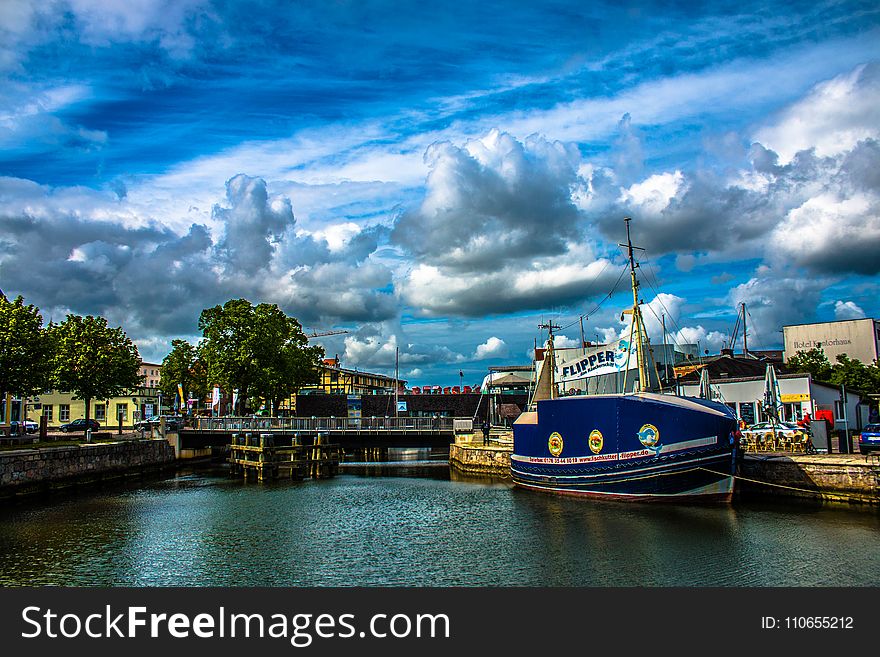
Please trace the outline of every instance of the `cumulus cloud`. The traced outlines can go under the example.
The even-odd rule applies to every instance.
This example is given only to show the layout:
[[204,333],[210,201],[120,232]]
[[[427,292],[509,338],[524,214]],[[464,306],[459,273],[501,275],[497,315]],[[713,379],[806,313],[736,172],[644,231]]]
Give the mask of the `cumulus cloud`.
[[836,300],[834,308],[835,320],[841,320],[862,319],[866,317],[864,310],[852,301],[846,301]]
[[853,149],[858,142],[876,136],[880,123],[880,64],[875,62],[860,66],[850,72],[816,85],[806,97],[782,111],[775,122],[758,130],[755,136],[757,140],[780,155],[782,162],[787,164],[798,152],[812,149],[820,157],[840,155]]
[[215,220],[223,225],[226,232],[217,246],[217,250],[228,268],[247,275],[255,274],[258,270],[267,268],[274,252],[272,242],[277,241],[286,230],[293,228],[295,222],[290,200],[283,197],[269,197],[264,180],[239,174],[228,181],[226,185],[229,208],[215,205],[212,213]]
[[348,365],[358,367],[370,367],[393,371],[396,362],[403,366],[413,366],[423,364],[446,363],[461,363],[467,361],[463,355],[455,352],[444,346],[413,343],[400,338],[397,333],[387,334],[383,327],[375,325],[368,325],[361,328],[356,335],[346,337],[344,341],[345,346],[344,359]]
[[475,360],[484,360],[496,358],[504,358],[510,353],[506,342],[498,337],[492,336],[485,342],[477,346],[473,358]]
[[728,297],[730,307],[737,307],[742,303],[746,303],[747,315],[746,321],[749,334],[749,345],[755,348],[770,347],[781,343],[780,332],[783,326],[808,322],[813,319],[823,291],[829,284],[828,279],[793,276],[786,274],[784,269],[777,270],[762,266],[749,281],[730,290]]
[[539,260],[519,267],[507,265],[492,273],[466,274],[427,264],[418,265],[399,282],[400,293],[407,302],[423,314],[437,316],[447,314],[465,316],[481,316],[487,314],[501,314],[526,309],[537,310],[560,306],[570,306],[585,303],[588,298],[600,291],[605,292],[614,284],[619,272],[605,259],[584,262],[564,257]]
[[[398,314],[391,270],[370,258],[386,231],[369,227],[356,231],[346,226],[333,246],[324,237],[296,231],[291,201],[286,197],[268,194],[264,180],[239,174],[228,181],[226,202],[213,208],[218,238],[203,224],[192,224],[181,235],[145,213],[128,195],[77,188],[51,188],[20,179],[0,178],[0,268],[4,290],[14,290],[41,307],[46,318],[61,319],[67,312],[104,315],[149,348],[157,349],[156,335],[172,337],[194,334],[200,310],[237,297],[277,304],[301,321],[317,326],[385,320]],[[40,257],[40,267],[32,266],[35,256]],[[148,358],[162,358],[161,354],[143,354]]]
[[577,237],[580,214],[571,197],[571,188],[577,181],[578,153],[572,147],[535,137],[522,142],[499,130],[492,130],[482,139],[469,141],[461,148],[448,142],[436,143],[429,147],[425,155],[429,168],[424,199],[418,207],[402,213],[395,224],[391,239],[426,265],[447,268],[466,273],[496,271],[502,263],[565,253],[568,242]]

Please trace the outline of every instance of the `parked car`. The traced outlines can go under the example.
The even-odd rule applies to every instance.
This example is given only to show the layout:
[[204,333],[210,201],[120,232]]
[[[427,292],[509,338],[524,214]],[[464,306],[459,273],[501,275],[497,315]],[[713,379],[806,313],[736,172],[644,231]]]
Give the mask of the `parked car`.
[[[151,416],[134,424],[135,429],[143,431],[147,431],[154,427],[159,427],[161,424],[161,416]],[[179,417],[171,416],[165,416],[165,423],[166,431],[178,431],[181,425],[181,420]]]
[[60,426],[60,430],[65,433],[74,432],[84,432],[88,429],[95,431],[100,430],[100,425],[97,420],[90,418],[87,426],[85,418],[79,418],[69,423],[63,424]]
[[29,420],[25,420],[23,423],[18,421],[13,421],[10,423],[11,427],[11,435],[21,435],[24,433],[31,434],[36,433],[39,427],[36,422]]
[[862,430],[859,439],[859,449],[861,454],[865,455],[872,451],[880,450],[880,424],[867,424]]

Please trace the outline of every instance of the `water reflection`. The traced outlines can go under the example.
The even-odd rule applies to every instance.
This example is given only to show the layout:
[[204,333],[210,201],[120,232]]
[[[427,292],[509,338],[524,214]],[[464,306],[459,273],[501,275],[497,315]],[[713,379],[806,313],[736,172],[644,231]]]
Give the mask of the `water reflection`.
[[401,460],[345,463],[338,477],[328,480],[245,482],[229,477],[225,468],[184,472],[164,480],[8,505],[0,513],[0,585],[251,586],[787,586],[874,586],[880,583],[880,517],[876,512],[800,505],[739,502],[731,506],[692,507],[587,501],[514,489],[509,482],[451,474],[443,455],[418,453]]

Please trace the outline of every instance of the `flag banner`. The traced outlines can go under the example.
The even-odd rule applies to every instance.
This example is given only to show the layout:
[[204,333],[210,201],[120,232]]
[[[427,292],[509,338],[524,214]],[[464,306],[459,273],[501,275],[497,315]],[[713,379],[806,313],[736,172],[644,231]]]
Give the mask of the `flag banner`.
[[216,407],[219,405],[220,397],[220,388],[217,386],[215,386],[212,393],[212,407]]
[[560,349],[556,351],[556,360],[555,381],[562,383],[570,382],[603,375],[619,373],[629,369],[638,369],[635,344],[626,339],[621,339],[607,345],[585,351]]

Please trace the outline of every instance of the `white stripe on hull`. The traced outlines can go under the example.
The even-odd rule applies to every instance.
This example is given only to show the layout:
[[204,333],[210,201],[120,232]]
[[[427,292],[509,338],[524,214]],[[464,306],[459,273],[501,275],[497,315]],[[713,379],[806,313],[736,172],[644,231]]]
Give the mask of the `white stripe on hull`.
[[[649,464],[640,468],[624,469],[593,474],[549,475],[519,471],[513,466],[510,468],[515,472],[520,472],[524,475],[548,479],[552,478],[557,479],[570,479],[607,478],[612,476],[627,475],[643,475],[656,471],[669,469],[670,463]],[[730,456],[715,454],[709,456],[691,459],[674,464],[676,466],[681,468],[707,461],[711,461]]]
[[570,495],[612,499],[640,500],[661,499],[672,500],[682,498],[695,498],[716,499],[720,501],[731,501],[734,485],[734,479],[731,475],[714,483],[677,493],[619,493],[582,489],[562,488],[550,486],[537,485],[521,482],[514,479],[514,484],[523,488],[539,491]]

